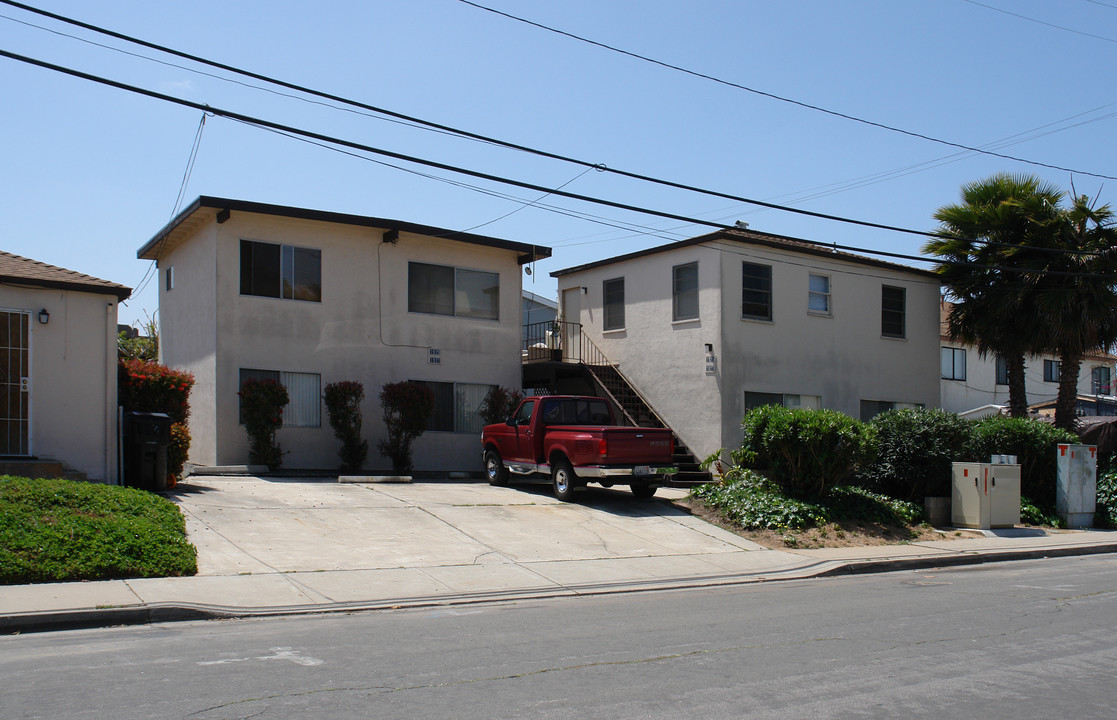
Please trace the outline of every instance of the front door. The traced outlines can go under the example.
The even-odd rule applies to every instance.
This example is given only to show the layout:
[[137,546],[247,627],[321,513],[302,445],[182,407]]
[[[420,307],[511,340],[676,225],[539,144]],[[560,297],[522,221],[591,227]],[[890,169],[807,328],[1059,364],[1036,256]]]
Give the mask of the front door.
[[21,456],[30,455],[29,400],[30,385],[29,340],[30,314],[22,312],[0,311],[0,455]]
[[563,326],[562,339],[563,361],[570,362],[577,362],[581,360],[580,353],[580,347],[581,335],[580,331],[581,295],[581,287],[565,289],[562,294],[562,314]]

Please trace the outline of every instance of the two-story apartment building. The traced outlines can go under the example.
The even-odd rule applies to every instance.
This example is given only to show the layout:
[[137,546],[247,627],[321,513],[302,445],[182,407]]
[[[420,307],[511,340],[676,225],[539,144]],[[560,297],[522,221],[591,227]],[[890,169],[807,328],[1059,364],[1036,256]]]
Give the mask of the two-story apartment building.
[[[943,409],[969,417],[977,417],[998,413],[1009,401],[1007,369],[1004,359],[994,353],[982,357],[974,347],[950,339],[947,322],[951,304],[945,301],[941,303],[941,327],[940,367],[942,381],[941,405]],[[1025,361],[1025,380],[1027,399],[1030,406],[1054,402],[1057,397],[1059,384],[1060,362],[1055,354],[1028,356]],[[1117,394],[1113,385],[1117,357],[1103,352],[1095,352],[1084,357],[1079,371],[1078,392],[1080,397],[1111,397]],[[1099,414],[1097,409],[1085,406],[1080,409],[1085,414]]]
[[722,447],[738,447],[742,437],[740,422],[746,410],[765,404],[834,409],[865,420],[886,409],[939,404],[939,280],[930,272],[834,250],[813,242],[736,228],[555,272],[562,320],[581,323],[583,333],[623,372],[656,412],[700,458]]
[[160,275],[159,314],[162,363],[194,372],[197,382],[191,397],[191,462],[202,466],[247,464],[248,438],[239,416],[239,388],[249,378],[273,378],[286,386],[290,398],[278,436],[287,468],[337,468],[339,450],[320,400],[326,384],[352,379],[365,385],[364,434],[370,443],[369,469],[388,469],[391,464],[376,452],[376,441],[386,437],[378,395],[385,383],[411,380],[426,383],[435,395],[435,411],[427,432],[413,445],[416,471],[479,470],[479,404],[492,385],[519,387],[520,371],[522,265],[550,255],[549,248],[393,220],[201,196],[138,250],[138,257],[157,261]]

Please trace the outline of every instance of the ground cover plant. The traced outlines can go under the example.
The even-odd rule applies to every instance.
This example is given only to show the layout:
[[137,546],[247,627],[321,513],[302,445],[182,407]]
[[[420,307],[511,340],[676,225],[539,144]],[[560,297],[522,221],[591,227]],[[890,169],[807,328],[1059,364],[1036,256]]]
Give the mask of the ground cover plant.
[[184,519],[175,504],[163,497],[139,489],[60,479],[31,479],[6,476],[0,478],[0,584],[73,581],[121,578],[181,576],[196,574],[196,550],[186,539]]

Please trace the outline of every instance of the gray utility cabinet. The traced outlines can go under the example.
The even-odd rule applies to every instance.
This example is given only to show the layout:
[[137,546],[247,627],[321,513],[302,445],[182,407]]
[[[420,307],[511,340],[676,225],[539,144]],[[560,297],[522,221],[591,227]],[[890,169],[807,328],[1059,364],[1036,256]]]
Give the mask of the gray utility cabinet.
[[1097,446],[1093,445],[1067,444],[1059,444],[1056,453],[1057,476],[1056,493],[1056,512],[1066,523],[1069,528],[1093,528],[1096,498]]
[[1015,464],[954,462],[952,466],[952,524],[957,527],[984,529],[1012,527],[1020,523],[1020,466]]

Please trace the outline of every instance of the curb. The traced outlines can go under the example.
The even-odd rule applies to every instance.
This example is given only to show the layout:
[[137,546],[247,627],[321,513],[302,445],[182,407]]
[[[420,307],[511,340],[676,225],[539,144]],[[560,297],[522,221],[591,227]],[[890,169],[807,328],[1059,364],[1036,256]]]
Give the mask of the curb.
[[321,605],[306,605],[248,608],[159,603],[126,607],[35,612],[0,616],[0,634],[11,634],[205,620],[257,618],[423,608],[526,600],[733,586],[758,583],[902,571],[1027,560],[1117,553],[1116,543],[1111,543],[1030,550],[1020,550],[864,561],[850,560],[834,566],[835,561],[821,562],[792,570],[689,579],[674,585],[663,578],[647,584],[628,582],[611,585],[572,586],[559,591],[481,592],[469,595],[394,599]]

